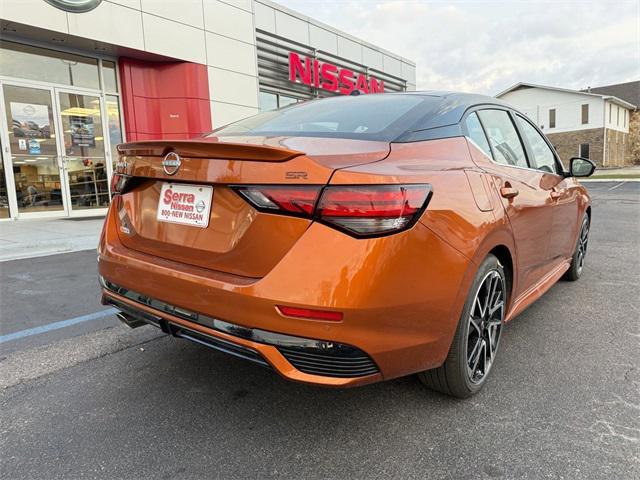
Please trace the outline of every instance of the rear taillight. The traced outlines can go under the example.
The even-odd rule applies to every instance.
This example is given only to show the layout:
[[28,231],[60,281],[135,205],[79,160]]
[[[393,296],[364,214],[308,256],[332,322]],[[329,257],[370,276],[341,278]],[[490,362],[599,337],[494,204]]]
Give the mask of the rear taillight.
[[343,231],[355,237],[371,237],[394,233],[410,228],[427,205],[431,192],[431,186],[427,184],[407,184],[403,185],[369,185],[347,186],[281,186],[259,185],[235,187],[235,190],[257,209],[265,212],[300,216],[310,218]]
[[431,190],[429,185],[382,185],[380,186],[332,186],[325,189],[316,210],[316,215],[321,221],[358,236],[371,236],[400,231],[410,227],[418,217],[419,213],[423,210]]
[[264,185],[258,186],[237,187],[236,190],[239,193],[255,207],[259,210],[274,213],[282,213],[308,217],[312,216],[321,188],[320,186],[275,186]]

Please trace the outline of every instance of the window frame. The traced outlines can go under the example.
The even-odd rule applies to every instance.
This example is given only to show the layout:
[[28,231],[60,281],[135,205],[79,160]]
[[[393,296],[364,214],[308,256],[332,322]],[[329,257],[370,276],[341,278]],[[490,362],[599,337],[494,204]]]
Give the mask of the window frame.
[[610,101],[609,103],[609,124],[612,125],[612,109],[613,105]]
[[589,124],[589,104],[587,103],[581,105],[581,125],[585,125]]
[[505,112],[516,132],[516,134],[519,140],[525,156],[526,168],[525,166],[505,164],[499,162],[495,160],[495,151],[487,133],[487,129],[480,115],[477,116],[489,145],[492,154],[490,159],[497,165],[515,168],[540,171],[531,166],[531,164],[528,151],[523,140],[522,135],[515,122],[511,110],[507,108],[498,108],[486,107],[484,108],[480,108],[476,111],[489,110],[500,110]]
[[[557,113],[556,108],[553,108],[548,111],[549,128],[556,128],[557,122]],[[553,123],[552,120],[552,112],[553,114]]]
[[[580,143],[578,146],[578,157],[583,158],[590,159],[590,143]],[[588,155],[587,156],[583,156],[582,153],[582,146],[585,145],[587,146]]]
[[[528,119],[525,115],[518,112],[512,112],[513,119],[528,157],[529,168],[548,175],[549,173],[560,176],[563,176],[564,168],[562,164],[559,160],[559,158],[555,149],[548,139],[537,127],[533,122]],[[519,117],[533,128],[541,137],[551,152],[554,160],[555,172],[548,172],[541,170],[532,164],[536,164],[535,157],[532,147],[517,121],[517,117]]]
[[[492,164],[502,167],[530,170],[534,171],[540,174],[555,175],[562,177],[566,177],[566,172],[562,163],[556,150],[547,137],[533,122],[529,120],[525,114],[504,106],[496,104],[484,104],[471,107],[465,112],[460,121],[460,126],[463,133],[466,138],[476,144],[470,136],[466,124],[466,119],[471,114],[475,112],[482,129],[491,151],[488,156]],[[501,110],[506,112],[510,120],[516,131],[524,151],[528,167],[500,163],[495,160],[493,147],[487,135],[486,129],[481,118],[477,113],[483,110]],[[554,173],[544,172],[532,166],[530,148],[523,138],[523,134],[516,122],[515,115],[519,115],[532,126],[542,137],[553,154],[557,172]],[[480,151],[484,151],[481,147]]]
[[[487,136],[486,131],[483,125],[477,112],[483,108],[475,108],[471,110],[466,112],[460,122],[461,129],[466,139],[472,142],[476,145],[479,150],[486,154],[486,156],[490,158],[492,162],[497,163],[494,158],[494,153],[490,142]],[[467,126],[467,120],[471,115],[475,115],[477,120],[480,125],[482,133],[489,148],[489,152],[486,152],[482,146],[478,145],[476,141],[470,136],[470,132]]]

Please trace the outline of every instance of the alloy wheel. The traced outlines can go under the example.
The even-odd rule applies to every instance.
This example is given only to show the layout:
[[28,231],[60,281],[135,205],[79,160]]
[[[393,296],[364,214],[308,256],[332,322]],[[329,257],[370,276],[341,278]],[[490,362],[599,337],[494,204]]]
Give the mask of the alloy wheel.
[[589,224],[587,220],[585,220],[582,226],[578,242],[577,249],[577,265],[578,273],[581,273],[583,268],[587,249],[589,229]]
[[467,373],[470,381],[475,384],[481,383],[488,373],[495,359],[501,334],[505,308],[505,300],[506,296],[504,280],[501,274],[496,270],[492,270],[485,275],[476,292],[469,317],[469,324],[467,340]]

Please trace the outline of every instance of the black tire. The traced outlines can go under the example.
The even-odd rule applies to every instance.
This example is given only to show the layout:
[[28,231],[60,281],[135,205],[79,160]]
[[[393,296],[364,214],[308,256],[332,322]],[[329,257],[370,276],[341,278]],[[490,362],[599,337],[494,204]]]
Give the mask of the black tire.
[[581,277],[583,270],[585,257],[587,252],[589,230],[590,228],[590,219],[587,213],[585,213],[582,220],[580,230],[572,258],[570,267],[565,273],[562,278],[568,281],[576,281]]
[[[503,267],[494,255],[488,255],[479,267],[468,294],[447,358],[442,366],[419,373],[418,376],[422,383],[429,388],[454,397],[465,398],[477,393],[485,384],[497,354],[505,315],[509,292]],[[502,307],[497,310],[488,318],[483,314],[479,316],[482,311],[481,305],[475,301],[477,296],[482,303],[481,297],[487,296],[485,312],[499,304],[499,296],[495,297],[496,301],[492,304],[490,289],[486,281],[496,281],[496,292],[501,288]],[[478,349],[476,357],[474,346],[488,354],[486,341],[491,345],[495,345],[490,363],[480,357],[482,351]],[[485,324],[488,325],[489,338],[485,337]],[[486,362],[481,370],[479,362]],[[483,339],[486,340],[484,347],[482,345]],[[474,365],[473,358],[478,358]]]

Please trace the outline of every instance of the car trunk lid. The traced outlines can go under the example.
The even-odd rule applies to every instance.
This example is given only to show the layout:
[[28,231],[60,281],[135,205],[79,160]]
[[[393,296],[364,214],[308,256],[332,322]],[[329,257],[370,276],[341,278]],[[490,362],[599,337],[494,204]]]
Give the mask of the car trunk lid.
[[[189,141],[156,141],[131,143],[120,145],[120,171],[129,176],[128,185],[115,203],[119,216],[119,237],[125,246],[134,250],[186,264],[243,276],[257,278],[265,276],[292,247],[311,223],[309,219],[258,212],[233,190],[234,186],[262,184],[279,185],[326,185],[336,169],[377,161],[387,157],[390,144],[383,142],[320,138],[288,137],[229,137],[225,139],[211,138]],[[190,209],[189,217],[198,216],[201,200],[205,205],[202,221],[188,224],[172,221],[171,215],[158,219],[160,203],[167,199],[167,189],[171,192],[167,206]],[[169,160],[179,157],[180,163],[175,173],[171,174],[175,165],[164,168],[162,162],[170,153]]]

